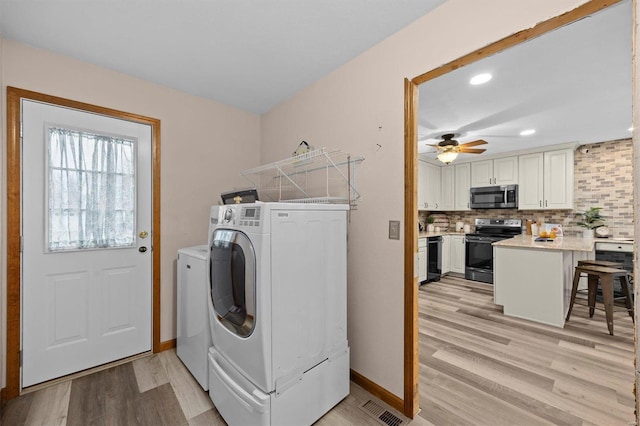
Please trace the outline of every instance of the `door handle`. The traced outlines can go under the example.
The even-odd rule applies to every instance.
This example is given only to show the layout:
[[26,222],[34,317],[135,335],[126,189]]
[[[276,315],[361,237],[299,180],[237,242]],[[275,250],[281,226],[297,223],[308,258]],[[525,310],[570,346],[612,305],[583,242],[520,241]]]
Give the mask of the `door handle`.
[[146,239],[148,236],[148,232],[146,231],[142,231],[139,233],[139,237],[142,239]]

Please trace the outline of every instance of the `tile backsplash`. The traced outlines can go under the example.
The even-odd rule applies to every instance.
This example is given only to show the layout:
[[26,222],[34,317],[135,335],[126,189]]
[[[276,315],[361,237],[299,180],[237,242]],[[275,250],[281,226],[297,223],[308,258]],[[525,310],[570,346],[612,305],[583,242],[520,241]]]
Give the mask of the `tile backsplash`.
[[448,229],[454,231],[457,220],[471,225],[472,231],[474,218],[512,218],[526,220],[541,221],[545,223],[558,223],[562,225],[566,235],[577,235],[584,229],[576,225],[582,219],[578,214],[592,206],[603,207],[601,214],[606,217],[606,225],[614,237],[633,237],[633,147],[631,138],[599,143],[582,145],[575,153],[574,162],[574,210],[543,210],[539,211],[506,209],[476,209],[469,211],[439,212],[419,211],[419,222],[424,226],[429,213],[436,215],[438,227],[446,227],[448,221]]

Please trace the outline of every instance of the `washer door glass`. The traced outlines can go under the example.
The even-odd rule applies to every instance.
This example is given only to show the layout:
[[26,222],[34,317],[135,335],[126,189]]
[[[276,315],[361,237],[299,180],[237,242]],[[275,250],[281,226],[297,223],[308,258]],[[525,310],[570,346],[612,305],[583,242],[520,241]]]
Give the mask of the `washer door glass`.
[[253,332],[256,312],[255,296],[256,294],[255,253],[250,240],[244,233],[237,231],[217,228],[214,232],[210,248],[210,291],[213,305],[218,321],[231,331],[242,337],[247,337]]

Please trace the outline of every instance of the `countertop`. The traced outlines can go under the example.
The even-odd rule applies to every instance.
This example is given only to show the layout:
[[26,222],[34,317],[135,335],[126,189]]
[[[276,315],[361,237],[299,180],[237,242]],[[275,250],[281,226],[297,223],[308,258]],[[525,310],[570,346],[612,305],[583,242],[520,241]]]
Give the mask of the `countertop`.
[[526,235],[519,235],[512,238],[493,243],[494,246],[499,247],[514,247],[519,248],[542,249],[565,251],[576,251],[589,252],[594,251],[595,243],[601,241],[597,238],[591,239],[585,239],[580,237],[568,236],[557,238],[552,241],[542,242],[535,242],[536,236]]

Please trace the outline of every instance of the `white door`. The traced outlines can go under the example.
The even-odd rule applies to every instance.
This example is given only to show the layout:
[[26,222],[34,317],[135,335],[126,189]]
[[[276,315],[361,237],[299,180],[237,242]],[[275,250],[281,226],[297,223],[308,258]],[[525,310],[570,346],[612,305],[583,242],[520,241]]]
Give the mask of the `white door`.
[[22,213],[23,252],[22,257],[22,388],[78,371],[151,350],[152,283],[151,228],[152,206],[151,183],[151,126],[31,101],[23,100],[22,182],[23,186]]

